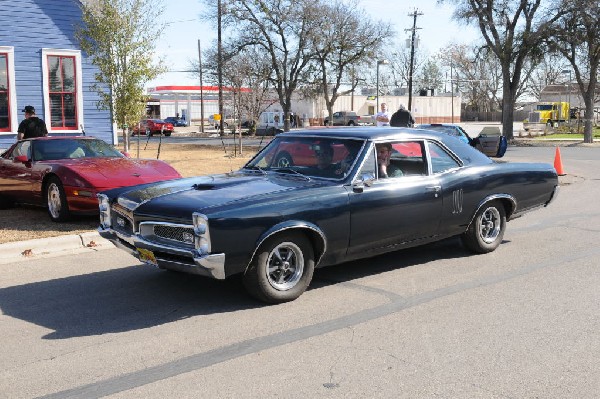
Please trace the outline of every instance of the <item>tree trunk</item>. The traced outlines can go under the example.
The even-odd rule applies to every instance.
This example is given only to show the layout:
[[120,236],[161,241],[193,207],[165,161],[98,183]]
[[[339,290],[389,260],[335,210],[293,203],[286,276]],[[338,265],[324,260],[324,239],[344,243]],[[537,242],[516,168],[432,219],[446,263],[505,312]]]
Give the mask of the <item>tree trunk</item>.
[[594,103],[593,99],[588,98],[584,98],[585,105],[584,122],[584,143],[593,143],[593,123],[594,107]]
[[502,134],[507,140],[511,140],[514,138],[513,131],[514,103],[512,100],[513,94],[507,84],[510,80],[505,80],[503,91],[502,114]]
[[129,151],[129,129],[130,128],[127,127],[123,128],[123,143],[124,149],[122,150],[126,153],[130,152]]

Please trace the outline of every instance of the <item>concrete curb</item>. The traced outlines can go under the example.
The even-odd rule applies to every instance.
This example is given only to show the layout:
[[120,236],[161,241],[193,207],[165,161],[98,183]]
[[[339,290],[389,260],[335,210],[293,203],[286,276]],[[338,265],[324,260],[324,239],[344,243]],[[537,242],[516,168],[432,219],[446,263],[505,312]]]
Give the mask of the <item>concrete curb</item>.
[[8,264],[23,261],[83,252],[114,248],[114,245],[109,241],[103,238],[97,232],[91,231],[87,233],[68,235],[0,244],[0,264]]

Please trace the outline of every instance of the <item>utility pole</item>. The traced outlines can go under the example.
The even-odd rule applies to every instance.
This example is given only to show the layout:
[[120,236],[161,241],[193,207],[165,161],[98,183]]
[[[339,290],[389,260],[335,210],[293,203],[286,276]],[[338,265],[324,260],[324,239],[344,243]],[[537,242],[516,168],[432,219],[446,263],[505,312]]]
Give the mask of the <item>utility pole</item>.
[[408,104],[408,110],[412,112],[412,96],[413,88],[412,90],[413,81],[414,59],[415,50],[416,30],[421,28],[417,28],[416,25],[417,17],[424,14],[417,9],[415,9],[413,13],[407,15],[413,17],[413,27],[409,29],[405,29],[405,31],[411,31],[411,52],[410,56],[409,77],[409,82],[408,93],[409,97]]
[[223,92],[222,59],[222,4],[221,0],[218,0],[218,58],[217,63],[218,85],[218,100],[219,104],[220,126],[220,135],[222,136],[224,133],[224,126],[223,103]]
[[[200,122],[200,133],[204,133],[204,110],[203,87],[203,77],[202,68],[201,47],[201,43],[199,38],[198,40],[198,46],[199,68],[200,90],[200,111],[201,115]],[[190,123],[191,121],[191,114],[190,116]]]

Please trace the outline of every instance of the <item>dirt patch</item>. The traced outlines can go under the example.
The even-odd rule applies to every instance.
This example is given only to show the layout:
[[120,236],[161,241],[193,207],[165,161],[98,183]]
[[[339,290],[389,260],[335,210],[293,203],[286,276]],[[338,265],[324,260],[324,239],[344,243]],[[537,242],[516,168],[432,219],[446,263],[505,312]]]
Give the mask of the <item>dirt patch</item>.
[[[18,206],[11,209],[0,210],[0,244],[3,243],[58,236],[68,234],[79,234],[87,231],[94,230],[98,227],[98,216],[77,217],[73,221],[65,223],[55,223],[51,221],[45,209],[41,208],[25,206]],[[255,154],[258,149],[250,147],[244,148],[243,154],[235,153],[233,146],[223,149],[210,146],[163,144],[160,149],[159,159],[166,161],[174,167],[184,177],[228,172],[239,169]],[[157,158],[158,150],[158,144],[150,143],[145,150],[141,146],[140,153],[140,158]],[[130,152],[132,157],[137,157],[137,148],[134,147]]]

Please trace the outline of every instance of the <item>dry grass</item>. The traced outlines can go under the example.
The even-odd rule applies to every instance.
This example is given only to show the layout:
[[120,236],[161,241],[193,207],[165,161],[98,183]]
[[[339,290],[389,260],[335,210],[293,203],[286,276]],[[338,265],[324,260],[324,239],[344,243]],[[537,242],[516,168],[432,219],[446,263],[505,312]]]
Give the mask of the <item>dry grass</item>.
[[[67,223],[55,223],[51,221],[45,209],[33,207],[17,207],[12,209],[0,210],[0,244],[3,243],[70,234],[77,234],[96,229],[98,225],[98,217],[79,217],[75,220]],[[209,146],[162,144],[159,158],[169,163],[185,177],[227,172],[238,169],[250,159],[256,152],[257,148],[245,147],[243,155],[234,156],[234,147],[219,148]],[[140,149],[140,158],[157,158],[158,145],[150,143],[146,150]],[[137,157],[137,149],[132,144],[131,157]]]

